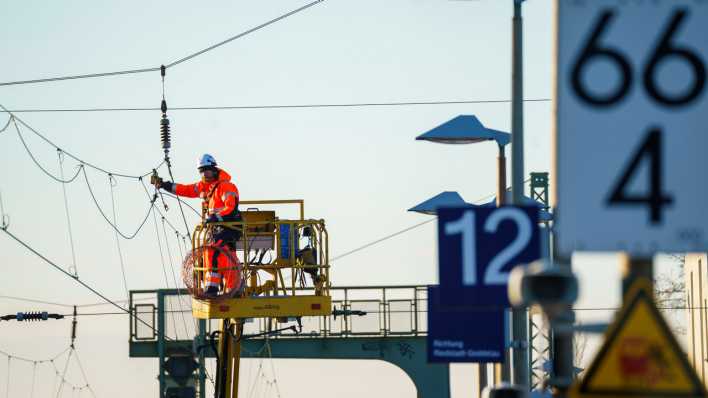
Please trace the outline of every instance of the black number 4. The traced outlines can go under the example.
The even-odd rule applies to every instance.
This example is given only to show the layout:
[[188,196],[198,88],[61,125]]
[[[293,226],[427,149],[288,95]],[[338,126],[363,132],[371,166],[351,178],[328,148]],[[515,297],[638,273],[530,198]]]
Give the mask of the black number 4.
[[[644,141],[636,152],[609,196],[607,203],[610,206],[622,205],[631,206],[646,204],[650,210],[650,223],[659,225],[662,221],[662,208],[673,203],[673,197],[666,193],[662,193],[662,152],[661,148],[662,138],[662,134],[660,128],[652,128],[648,133]],[[639,166],[644,158],[648,159],[650,168],[649,185],[649,190],[646,195],[628,194],[626,191],[629,182],[634,174],[638,172]]]

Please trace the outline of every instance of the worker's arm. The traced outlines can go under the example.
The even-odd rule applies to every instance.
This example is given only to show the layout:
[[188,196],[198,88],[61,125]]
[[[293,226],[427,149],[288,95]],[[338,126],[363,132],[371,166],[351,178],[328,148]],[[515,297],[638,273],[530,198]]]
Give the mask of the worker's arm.
[[190,184],[184,185],[186,184],[169,183],[172,185],[167,190],[179,196],[194,198],[199,196],[200,188],[198,183]]
[[151,177],[151,182],[156,188],[165,190],[179,196],[190,197],[195,197],[199,196],[200,187],[198,183],[191,184],[187,185],[181,184],[177,184],[169,181],[165,181],[161,178],[155,173]]

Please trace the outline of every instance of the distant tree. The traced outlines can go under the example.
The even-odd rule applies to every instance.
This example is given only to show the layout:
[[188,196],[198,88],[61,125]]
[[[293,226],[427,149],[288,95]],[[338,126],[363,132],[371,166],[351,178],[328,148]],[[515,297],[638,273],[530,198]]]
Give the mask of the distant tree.
[[685,254],[673,254],[669,256],[675,261],[675,267],[668,273],[657,275],[654,282],[655,298],[656,304],[671,326],[675,334],[684,336],[687,332],[686,327],[681,324],[684,316],[682,310],[687,309],[686,288],[684,274]]
[[[575,332],[573,338],[573,352],[574,358],[573,363],[576,368],[584,370],[584,365],[583,361],[585,353],[588,343],[588,338],[586,333],[579,333]],[[579,371],[576,376],[579,376],[582,371]]]

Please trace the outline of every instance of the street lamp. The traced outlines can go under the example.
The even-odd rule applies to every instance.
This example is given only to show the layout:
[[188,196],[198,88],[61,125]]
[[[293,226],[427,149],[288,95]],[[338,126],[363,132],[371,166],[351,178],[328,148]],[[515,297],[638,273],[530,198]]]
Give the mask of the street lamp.
[[415,138],[418,140],[422,140],[439,143],[450,144],[470,144],[487,141],[495,140],[499,148],[497,175],[497,205],[504,204],[504,192],[506,189],[506,166],[505,147],[510,141],[510,134],[485,127],[474,115],[459,115],[451,120],[440,125]]
[[407,210],[410,211],[430,215],[437,215],[437,210],[441,207],[457,207],[467,205],[467,204],[457,192],[451,191],[445,191]]

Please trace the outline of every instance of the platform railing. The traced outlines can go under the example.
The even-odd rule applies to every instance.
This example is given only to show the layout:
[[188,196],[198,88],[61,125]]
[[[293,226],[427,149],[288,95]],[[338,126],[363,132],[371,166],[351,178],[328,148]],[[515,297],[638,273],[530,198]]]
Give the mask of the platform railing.
[[[247,320],[244,327],[244,334],[253,338],[263,338],[266,334],[271,338],[329,338],[407,336],[423,336],[427,334],[427,285],[408,285],[404,286],[362,286],[330,287],[334,312],[331,316],[301,317],[302,328],[299,333],[289,330],[276,333],[274,331],[291,326],[299,327],[294,318],[284,322],[261,318]],[[130,342],[156,341],[161,333],[170,338],[181,340],[191,340],[198,333],[189,303],[191,297],[185,289],[160,289],[130,291]],[[211,320],[206,323],[207,333],[221,328],[218,320]],[[313,288],[297,288],[298,294],[312,294]],[[156,325],[155,320],[163,319]]]

